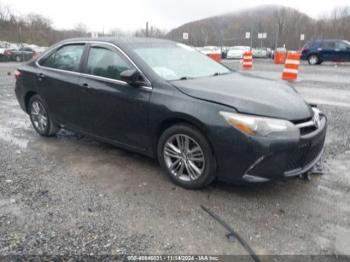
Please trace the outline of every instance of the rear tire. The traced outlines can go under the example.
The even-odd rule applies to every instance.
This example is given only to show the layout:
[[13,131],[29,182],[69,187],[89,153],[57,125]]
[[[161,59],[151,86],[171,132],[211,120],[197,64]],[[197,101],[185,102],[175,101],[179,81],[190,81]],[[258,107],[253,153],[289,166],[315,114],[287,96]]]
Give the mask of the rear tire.
[[307,62],[311,65],[318,65],[322,63],[322,62],[319,57],[318,55],[310,55],[307,60],[309,61]]
[[216,163],[215,158],[211,149],[210,145],[205,137],[197,128],[187,124],[177,124],[165,130],[159,139],[157,148],[158,160],[163,169],[172,181],[176,184],[187,189],[200,189],[210,184],[215,179]]
[[28,111],[32,125],[37,133],[42,136],[46,136],[46,137],[55,135],[59,130],[60,129],[58,125],[53,122],[51,115],[46,104],[42,98],[38,95],[35,95],[30,98],[28,105]]

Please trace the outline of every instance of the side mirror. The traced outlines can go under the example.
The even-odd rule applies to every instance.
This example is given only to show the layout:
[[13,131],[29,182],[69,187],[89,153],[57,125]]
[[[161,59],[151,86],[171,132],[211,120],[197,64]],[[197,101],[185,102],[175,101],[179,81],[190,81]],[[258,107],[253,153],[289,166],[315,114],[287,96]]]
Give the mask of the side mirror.
[[139,71],[138,71],[134,69],[129,69],[131,70],[126,70],[122,72],[121,72],[120,76],[122,81],[124,81],[131,85],[136,86],[142,85],[143,83],[142,77]]

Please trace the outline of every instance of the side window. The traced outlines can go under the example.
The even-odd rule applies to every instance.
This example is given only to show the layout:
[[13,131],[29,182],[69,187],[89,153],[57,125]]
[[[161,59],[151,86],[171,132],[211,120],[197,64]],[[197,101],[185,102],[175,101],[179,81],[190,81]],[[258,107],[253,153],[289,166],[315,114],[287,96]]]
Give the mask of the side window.
[[67,45],[62,47],[54,53],[52,54],[45,60],[40,64],[43,66],[62,70],[78,72],[79,71],[80,61],[84,50],[84,46],[85,45],[82,44],[78,45]]
[[90,50],[87,65],[87,73],[92,75],[104,77],[117,80],[120,80],[120,73],[126,70],[131,69],[131,66],[117,53],[111,50],[101,47],[92,47]]
[[322,42],[318,41],[314,41],[310,43],[309,46],[311,48],[318,48],[322,47]]
[[334,49],[335,47],[335,43],[332,41],[324,41],[322,44],[322,48],[325,49]]
[[342,42],[343,41],[338,41],[337,43],[336,41],[335,47],[336,49],[345,50],[347,49],[347,47],[346,43]]

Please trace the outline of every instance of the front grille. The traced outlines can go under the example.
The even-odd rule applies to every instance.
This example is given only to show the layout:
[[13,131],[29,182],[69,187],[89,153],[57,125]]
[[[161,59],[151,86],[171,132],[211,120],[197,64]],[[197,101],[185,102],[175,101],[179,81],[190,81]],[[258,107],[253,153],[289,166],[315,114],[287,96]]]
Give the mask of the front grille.
[[316,130],[317,129],[316,126],[307,126],[309,127],[304,127],[300,128],[300,133],[301,135],[305,135],[310,133]]
[[310,118],[306,118],[298,120],[291,120],[292,123],[296,125],[306,122],[313,120],[312,119],[312,117],[308,117]]
[[[306,135],[313,132],[313,131],[317,130],[317,128],[314,124],[313,121],[313,117],[311,118],[309,118],[301,120],[292,121],[298,128],[299,126],[300,134],[302,135]],[[307,126],[303,126],[304,124],[308,124]]]

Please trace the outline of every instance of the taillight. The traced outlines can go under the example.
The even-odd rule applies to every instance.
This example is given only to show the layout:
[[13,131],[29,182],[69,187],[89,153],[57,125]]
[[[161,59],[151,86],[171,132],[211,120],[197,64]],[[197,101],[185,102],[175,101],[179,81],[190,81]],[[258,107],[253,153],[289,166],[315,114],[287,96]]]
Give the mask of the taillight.
[[32,59],[35,59],[37,57],[37,53],[35,52],[33,52]]
[[16,69],[14,76],[15,74],[15,79],[18,80],[19,80],[21,76],[21,72],[17,70]]

